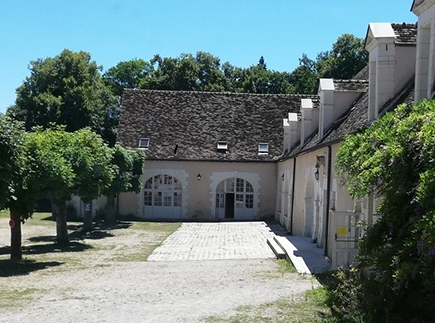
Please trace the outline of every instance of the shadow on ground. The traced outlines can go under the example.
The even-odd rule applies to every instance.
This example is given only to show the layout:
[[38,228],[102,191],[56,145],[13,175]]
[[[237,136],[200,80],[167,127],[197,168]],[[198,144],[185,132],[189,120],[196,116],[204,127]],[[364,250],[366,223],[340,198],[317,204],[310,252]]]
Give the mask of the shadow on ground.
[[269,219],[265,221],[265,222],[270,231],[274,233],[275,235],[280,236],[289,236],[290,234],[287,230],[280,225],[276,220],[272,219]]
[[20,276],[27,275],[32,272],[49,268],[50,267],[55,267],[63,264],[62,262],[52,261],[46,262],[42,262],[32,261],[28,260],[20,262],[13,262],[9,260],[0,260],[0,277],[5,277]]
[[39,244],[24,246],[22,247],[23,255],[30,255],[50,253],[63,252],[81,252],[94,247],[87,244],[82,243],[74,241],[71,242],[67,244],[48,243],[44,244]]

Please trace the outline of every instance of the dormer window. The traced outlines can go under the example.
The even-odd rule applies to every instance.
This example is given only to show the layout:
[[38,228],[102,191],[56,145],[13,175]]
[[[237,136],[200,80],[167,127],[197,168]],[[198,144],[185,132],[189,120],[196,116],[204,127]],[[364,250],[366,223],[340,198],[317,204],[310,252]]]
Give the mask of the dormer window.
[[149,138],[141,138],[139,141],[139,148],[147,148],[145,149],[149,148]]
[[269,144],[267,143],[259,143],[258,149],[258,153],[261,154],[265,154],[269,152]]
[[224,153],[228,150],[228,146],[226,141],[218,141],[217,146],[217,150],[220,152],[224,152]]

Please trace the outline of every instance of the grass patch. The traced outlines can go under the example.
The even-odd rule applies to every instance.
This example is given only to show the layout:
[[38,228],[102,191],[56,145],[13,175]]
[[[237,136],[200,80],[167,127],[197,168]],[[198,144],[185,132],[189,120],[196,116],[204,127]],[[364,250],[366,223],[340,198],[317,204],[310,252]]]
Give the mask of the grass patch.
[[14,308],[19,306],[23,306],[32,301],[33,301],[40,292],[39,290],[34,288],[12,289],[2,286],[0,288],[0,308]]
[[8,210],[0,210],[0,218],[9,218],[10,216],[10,214]]
[[[133,230],[139,230],[147,232],[157,233],[156,240],[143,246],[138,250],[134,252],[129,252],[128,248],[124,248],[124,251],[122,255],[119,255],[113,260],[123,262],[129,262],[146,261],[155,249],[162,245],[163,242],[174,232],[181,226],[181,223],[176,222],[172,223],[154,222],[133,222],[130,228]],[[127,234],[127,232],[123,232],[123,234]]]
[[175,231],[181,226],[181,222],[144,222],[140,221],[138,222],[131,222],[131,228],[135,230],[155,231],[159,232],[172,234]]
[[284,274],[287,273],[297,273],[297,271],[292,262],[285,259],[278,259],[277,262],[279,266],[279,269],[280,273]]
[[327,300],[328,293],[324,286],[308,291],[302,295],[299,295],[292,298],[281,298],[275,301],[254,306],[246,305],[241,306],[235,309],[236,314],[228,316],[211,316],[204,319],[204,322],[211,323],[301,323],[332,323],[336,322],[332,317],[329,308],[325,305]]

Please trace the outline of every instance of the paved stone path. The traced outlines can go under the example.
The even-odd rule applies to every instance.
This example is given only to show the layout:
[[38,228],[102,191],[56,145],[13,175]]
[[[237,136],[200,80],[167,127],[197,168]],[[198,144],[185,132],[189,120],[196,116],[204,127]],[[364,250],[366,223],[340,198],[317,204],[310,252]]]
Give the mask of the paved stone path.
[[274,254],[266,242],[267,238],[275,236],[274,234],[265,222],[222,222],[218,223],[183,223],[181,227],[167,239],[163,242],[162,246],[158,247],[148,259],[148,261],[173,261],[192,260],[241,259],[262,259],[275,258]]

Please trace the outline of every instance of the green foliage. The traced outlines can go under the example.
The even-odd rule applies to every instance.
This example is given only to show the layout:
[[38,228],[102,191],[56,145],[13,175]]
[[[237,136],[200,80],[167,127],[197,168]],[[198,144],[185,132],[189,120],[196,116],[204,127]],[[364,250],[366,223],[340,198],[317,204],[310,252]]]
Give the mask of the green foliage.
[[124,148],[116,144],[112,151],[111,165],[113,173],[113,178],[110,185],[105,191],[103,195],[115,195],[122,192],[132,192],[139,193],[141,190],[141,180],[140,180],[143,170],[145,159],[145,155],[143,151],[139,150],[133,150]]
[[85,128],[74,133],[73,138],[72,154],[70,162],[75,175],[75,180],[73,186],[73,193],[81,197],[86,201],[90,201],[100,196],[110,185],[113,178],[113,171],[111,166],[112,152],[110,148],[105,144],[100,136],[89,129]]
[[24,129],[22,124],[14,121],[7,117],[0,115],[0,209],[5,208],[10,201],[16,199],[15,188],[16,183],[19,178],[20,174],[24,173],[22,156],[22,144],[25,138]]
[[381,320],[377,321],[377,317],[381,318],[384,317],[376,312],[381,310],[385,301],[377,291],[377,283],[374,279],[366,278],[361,271],[354,269],[346,270],[340,269],[333,273],[327,286],[328,291],[326,303],[331,307],[334,314],[341,322],[352,323],[375,322],[386,322]]
[[268,94],[292,93],[311,94],[317,92],[317,82],[319,77],[350,78],[362,69],[367,62],[368,56],[364,48],[363,40],[348,34],[344,34],[333,45],[331,51],[319,53],[316,61],[310,59],[303,53],[300,64],[293,72],[280,72],[267,69],[267,65],[263,56],[260,57],[258,64],[245,68],[236,67],[227,62],[221,64],[219,58],[204,52],[197,52],[195,56],[188,54],[183,54],[175,58],[167,57],[163,58],[159,55],[155,55],[149,62],[139,59],[122,62],[108,70],[104,75],[105,81],[117,96],[121,94],[123,88],[137,88],[161,90],[210,91],[222,92],[221,91]]
[[28,139],[28,134],[25,133],[22,123],[14,120],[8,117],[0,117],[0,209],[4,208],[8,208],[13,211],[14,215],[19,217],[23,221],[30,217],[37,200],[41,197],[39,187],[35,180],[38,170],[34,168],[32,155],[28,153],[26,146]]
[[65,201],[70,199],[72,195],[78,195],[90,200],[99,196],[103,190],[108,187],[112,179],[113,175],[110,163],[112,156],[112,152],[97,134],[86,128],[72,133],[64,131],[64,127],[59,127],[44,130],[40,129],[28,134],[28,138],[25,144],[25,149],[32,162],[33,184],[40,189],[42,195],[49,197],[52,201]]
[[368,53],[364,47],[364,40],[356,37],[350,34],[344,34],[333,44],[331,52],[323,52],[318,55],[316,66],[319,76],[325,78],[338,78],[347,79],[351,78],[355,75],[367,64],[368,58]]
[[73,134],[65,132],[63,127],[58,127],[60,128],[43,130],[39,127],[35,132],[29,133],[25,146],[26,152],[32,159],[33,179],[33,185],[37,187],[41,195],[48,197],[53,201],[69,200],[74,190],[72,190],[76,176],[71,166],[71,157],[74,153],[73,140]]
[[373,279],[377,280],[376,291],[385,302],[378,305],[383,307],[383,317],[393,321],[407,322],[413,320],[417,322],[431,321],[435,315],[433,304],[435,299],[435,201],[433,197],[435,192],[435,103],[431,101],[422,101],[413,107],[403,105],[379,119],[370,127],[363,132],[347,137],[341,146],[337,158],[338,171],[348,184],[350,193],[357,197],[371,192],[383,195],[379,210],[380,220],[370,227],[360,245],[358,258],[361,267],[367,267],[371,269]]
[[296,93],[316,93],[317,89],[317,82],[319,78],[349,79],[356,75],[368,62],[368,53],[364,47],[364,39],[358,38],[350,34],[342,34],[332,46],[332,50],[318,53],[316,61],[309,59],[306,54],[303,54],[299,65],[291,74],[291,83],[294,87]]
[[103,74],[103,78],[106,84],[111,88],[113,93],[119,96],[121,96],[124,88],[139,88],[140,83],[147,79],[151,76],[154,71],[153,66],[148,62],[142,59],[133,59],[129,61],[123,61],[117,64],[116,66],[109,69]]
[[104,136],[106,141],[113,145],[115,132],[114,128],[117,124],[118,115],[116,98],[105,85],[100,74],[101,68],[91,59],[90,54],[82,51],[76,53],[66,49],[54,58],[39,59],[30,63],[31,74],[17,90],[16,105],[9,109],[7,113],[14,118],[25,122],[26,130],[30,130],[35,126],[41,126],[45,129],[50,127],[54,124],[65,125],[66,131],[71,132],[90,126],[94,131]]

